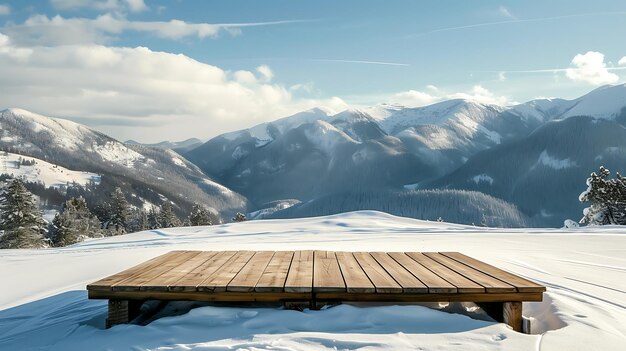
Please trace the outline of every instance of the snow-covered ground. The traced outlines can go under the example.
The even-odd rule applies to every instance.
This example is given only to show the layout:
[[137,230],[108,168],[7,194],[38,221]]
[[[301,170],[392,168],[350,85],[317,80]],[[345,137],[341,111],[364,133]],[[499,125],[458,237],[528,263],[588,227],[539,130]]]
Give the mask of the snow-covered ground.
[[[57,350],[190,350],[336,350],[623,350],[626,343],[626,228],[610,227],[560,230],[552,229],[491,229],[415,220],[369,211],[362,211],[319,218],[253,221],[219,226],[157,230],[91,241],[61,249],[0,251],[0,350],[52,349]],[[227,249],[275,250],[288,249],[318,249],[356,251],[460,251],[546,285],[548,290],[542,303],[524,303],[524,315],[536,318],[533,335],[523,335],[512,331],[502,324],[420,306],[374,305],[343,305],[319,311],[295,312],[274,307],[205,305],[190,310],[192,303],[172,303],[158,314],[162,317],[146,325],[119,325],[105,331],[106,301],[88,301],[84,288],[88,283],[174,249],[216,250]]]
[[[92,181],[96,183],[100,183],[100,176],[94,173],[81,171],[75,171],[32,157],[11,153],[0,152],[0,174],[8,174],[16,177],[20,177],[30,182],[43,182],[48,187],[58,187],[75,182],[81,185],[85,185]],[[22,159],[36,162],[32,165],[19,165]]]

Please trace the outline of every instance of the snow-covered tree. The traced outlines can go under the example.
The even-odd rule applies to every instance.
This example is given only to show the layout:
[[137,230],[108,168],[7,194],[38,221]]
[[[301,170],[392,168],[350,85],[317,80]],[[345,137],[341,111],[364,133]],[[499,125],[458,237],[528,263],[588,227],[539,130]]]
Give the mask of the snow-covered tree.
[[190,214],[188,218],[189,224],[191,226],[199,226],[212,225],[212,221],[210,215],[210,211],[205,207],[199,204],[194,203]]
[[156,229],[161,228],[161,226],[159,220],[159,213],[157,209],[153,206],[152,205],[150,209],[148,212],[147,216],[148,224],[148,228],[146,229]]
[[114,233],[112,234],[123,234],[128,232],[128,228],[130,217],[130,208],[129,204],[124,195],[121,189],[118,187],[111,195],[110,205],[109,209],[110,213],[110,218],[106,228],[111,229]]
[[182,225],[179,219],[174,212],[170,201],[166,201],[161,205],[158,217],[158,221],[161,228],[167,228],[176,227]]
[[46,243],[43,235],[45,232],[45,222],[42,217],[42,213],[38,208],[37,202],[33,195],[28,191],[21,180],[15,178],[0,196],[0,229],[4,231],[0,238],[0,248],[12,249],[27,248],[38,248],[45,247]]
[[52,227],[50,235],[52,242],[55,246],[66,246],[80,242],[89,237],[96,237],[101,236],[100,223],[97,217],[91,213],[84,198],[80,197],[76,198],[73,197],[65,202],[62,212],[57,213],[52,223]]
[[149,222],[148,215],[146,211],[142,209],[136,209],[131,211],[131,217],[128,230],[130,232],[135,232],[144,230],[149,229]]
[[592,173],[586,183],[588,187],[585,191],[580,194],[579,199],[582,202],[587,202],[591,205],[583,210],[583,217],[580,221],[581,224],[592,225],[606,225],[611,224],[626,225],[626,179],[618,173],[615,178],[610,178],[610,171],[604,167],[600,167],[599,174]]
[[233,222],[241,222],[246,221],[246,217],[243,213],[239,212],[238,211],[232,219]]

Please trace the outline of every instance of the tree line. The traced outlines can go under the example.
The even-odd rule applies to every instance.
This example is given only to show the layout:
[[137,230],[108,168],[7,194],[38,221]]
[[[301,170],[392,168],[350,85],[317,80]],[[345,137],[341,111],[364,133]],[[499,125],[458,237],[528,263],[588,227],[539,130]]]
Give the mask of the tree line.
[[[81,196],[71,197],[65,201],[61,209],[50,223],[46,223],[39,208],[37,199],[27,188],[21,179],[11,179],[0,194],[0,248],[10,249],[27,248],[60,247],[77,243],[86,239],[124,234],[143,230],[184,226],[204,226],[213,224],[213,215],[205,206],[194,203],[188,216],[182,220],[176,215],[171,201],[165,201],[159,206],[152,206],[147,210],[131,205],[120,188],[115,188],[107,201],[101,203],[91,210],[85,198]],[[245,215],[238,213],[232,221],[245,221]]]

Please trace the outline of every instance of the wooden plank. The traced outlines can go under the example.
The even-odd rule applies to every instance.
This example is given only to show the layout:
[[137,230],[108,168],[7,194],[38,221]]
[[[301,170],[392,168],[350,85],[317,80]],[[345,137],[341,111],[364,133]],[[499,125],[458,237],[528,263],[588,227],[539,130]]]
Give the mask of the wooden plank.
[[254,255],[232,280],[228,284],[226,291],[243,292],[252,292],[274,254],[274,251],[260,251],[254,253]]
[[142,285],[159,276],[167,272],[173,268],[199,254],[199,251],[181,251],[176,254],[160,262],[158,266],[151,267],[151,269],[144,270],[139,274],[122,281],[112,286],[112,290],[139,290]]
[[455,286],[412,259],[404,253],[400,252],[391,252],[389,255],[428,287],[428,293],[457,293],[457,289]]
[[331,292],[335,291],[338,292],[346,291],[346,287],[337,259],[335,253],[331,251],[315,251],[314,255],[313,286],[313,292]]
[[402,288],[368,252],[357,252],[353,254],[357,261],[373,284],[377,293],[398,293],[402,292]]
[[159,265],[164,261],[176,255],[182,251],[171,251],[167,253],[153,258],[147,261],[115,274],[99,280],[86,286],[88,290],[111,290],[111,286],[124,280],[140,274],[144,271]]
[[218,253],[194,269],[179,280],[171,284],[168,288],[169,291],[196,291],[198,285],[213,274],[231,258],[235,255],[236,251],[224,251]]
[[198,285],[196,290],[201,291],[222,292],[226,291],[227,286],[230,282],[248,262],[255,253],[252,251],[239,251],[232,257],[213,274]]
[[144,290],[167,291],[169,286],[175,283],[202,264],[218,253],[219,252],[201,251],[196,255],[183,262],[170,270],[148,281],[140,286],[140,290]]
[[419,252],[407,252],[406,254],[414,260],[438,275],[455,286],[456,286],[458,293],[476,293],[485,292],[485,288],[482,286],[468,279],[447,267]]
[[[291,293],[281,292],[259,293],[218,292],[212,293],[193,291],[168,292],[156,291],[96,291],[88,291],[89,299],[116,299],[135,300],[212,301],[237,302],[237,301],[248,302],[260,301],[269,302],[296,301],[311,300],[312,293]],[[395,294],[363,293],[358,294],[343,292],[321,292],[315,294],[317,300],[341,301],[422,302],[503,302],[526,301],[542,301],[543,293],[522,293],[488,294],[484,293],[452,294],[413,294],[399,293]]]
[[315,293],[316,301],[323,301],[327,300],[332,301],[393,302],[494,302],[531,301],[542,301],[543,293],[505,293],[501,294],[497,293],[489,294],[483,292],[479,293],[465,293],[461,294],[457,293],[451,294],[425,294],[391,293],[387,294],[375,293],[362,293],[358,294],[331,292]]
[[313,251],[296,251],[293,258],[286,280],[284,288],[284,292],[312,292],[313,274]]
[[279,251],[274,254],[269,263],[263,272],[254,289],[255,292],[280,292],[284,291],[285,283],[291,262],[294,255],[294,251]]
[[463,264],[439,253],[425,253],[425,255],[456,272],[473,281],[485,287],[485,291],[488,293],[492,293],[496,292],[500,293],[509,292],[515,292],[517,291],[515,287],[500,280],[479,271],[469,266]]
[[374,252],[370,254],[393,278],[402,288],[403,292],[408,293],[428,293],[428,287],[418,279],[386,253],[382,252]]
[[458,252],[442,252],[442,254],[464,264],[472,267],[484,273],[504,281],[516,287],[517,291],[522,292],[542,292],[547,291],[545,287],[529,280],[478,260],[470,257]]
[[339,266],[346,285],[347,293],[375,293],[375,287],[354,257],[352,253],[346,252],[336,252],[336,255]]

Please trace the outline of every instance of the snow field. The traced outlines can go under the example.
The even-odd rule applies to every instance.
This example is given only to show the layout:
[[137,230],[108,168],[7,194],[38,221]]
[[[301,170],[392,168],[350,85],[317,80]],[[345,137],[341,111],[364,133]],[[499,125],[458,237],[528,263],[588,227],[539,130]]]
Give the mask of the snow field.
[[[26,349],[61,350],[233,350],[610,350],[622,350],[626,339],[626,228],[614,227],[567,229],[494,229],[414,220],[372,211],[361,211],[331,216],[301,219],[252,221],[217,226],[164,229],[88,241],[67,248],[39,250],[0,250],[0,339],[0,350]],[[105,331],[106,302],[86,300],[85,284],[172,250],[209,250],[242,249],[261,250],[314,249],[356,251],[459,251],[546,285],[548,290],[542,303],[524,303],[524,315],[535,318],[532,335],[515,333],[502,324],[414,305],[342,305],[319,311],[294,312],[273,306],[246,305],[242,306],[207,305],[180,302],[168,304],[159,314],[142,325],[121,325]]]

